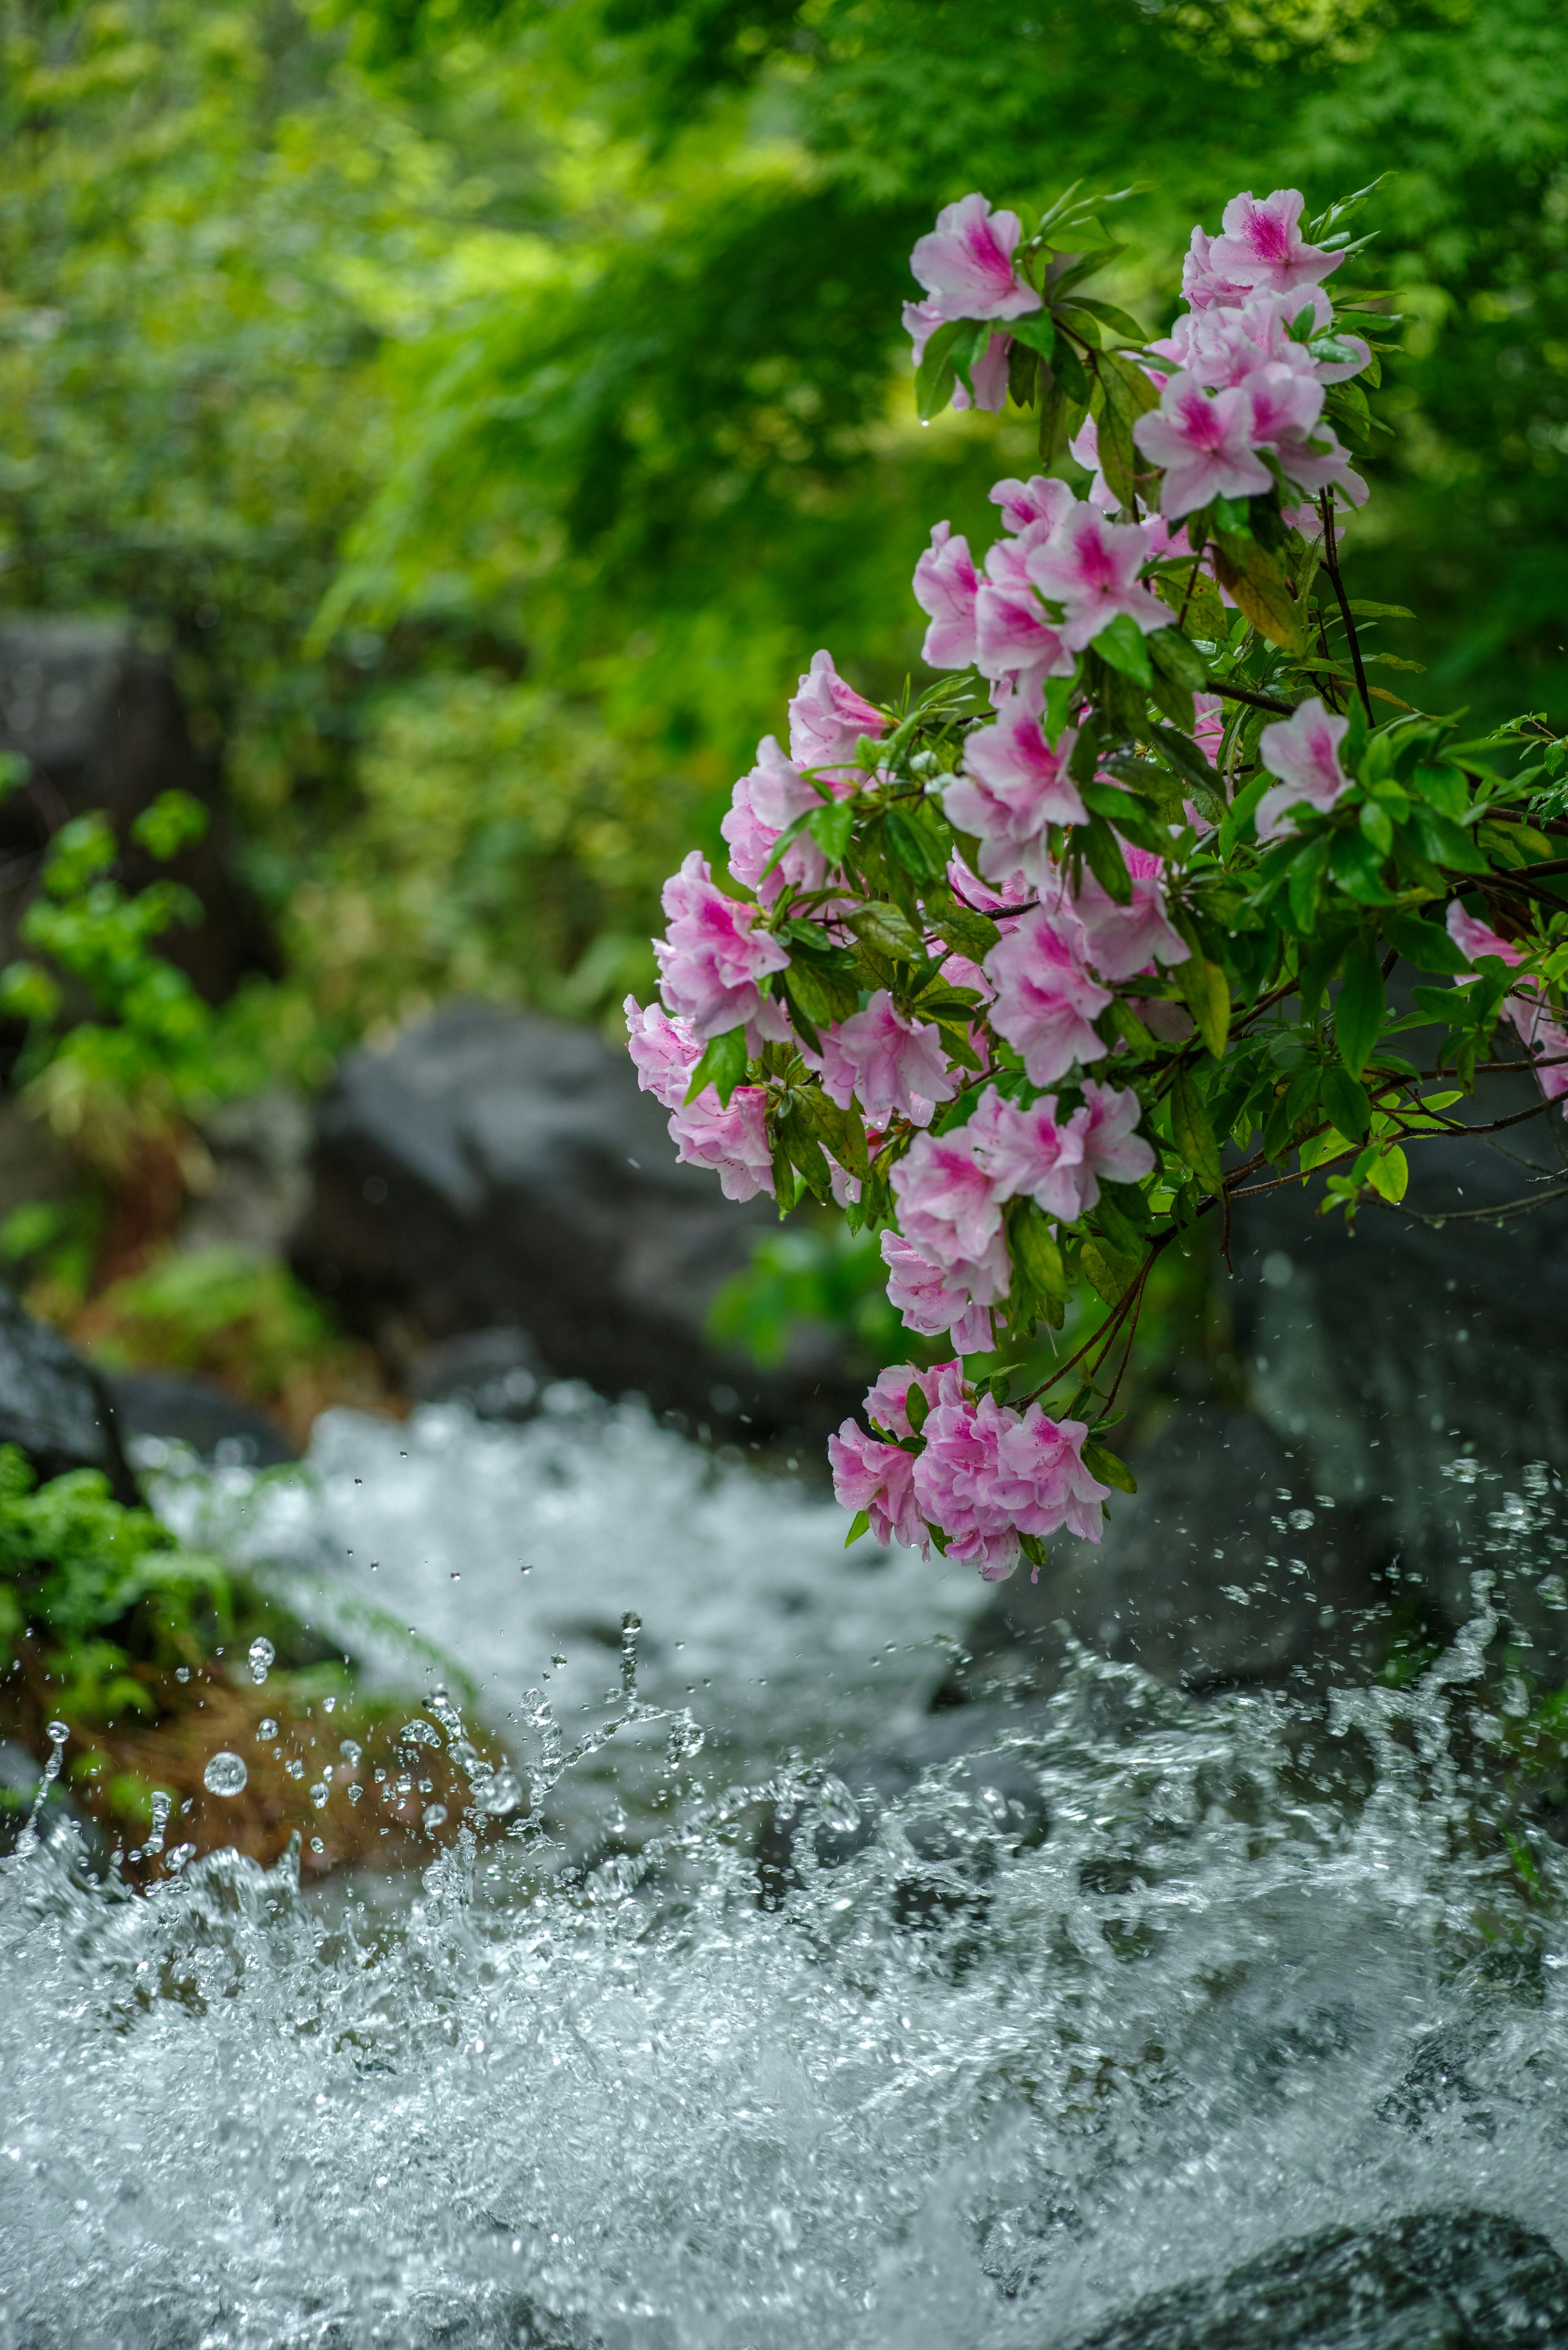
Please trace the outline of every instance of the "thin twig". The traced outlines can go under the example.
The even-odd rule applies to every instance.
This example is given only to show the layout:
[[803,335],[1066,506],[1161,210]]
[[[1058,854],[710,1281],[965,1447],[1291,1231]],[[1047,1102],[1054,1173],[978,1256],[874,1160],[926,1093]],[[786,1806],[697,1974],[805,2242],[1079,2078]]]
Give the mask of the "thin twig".
[[1221,697],[1236,701],[1256,708],[1288,717],[1294,715],[1294,706],[1270,696],[1262,695],[1216,679],[1210,680],[1210,689]]
[[1375,722],[1358,639],[1338,566],[1333,519],[1332,494],[1325,489],[1320,495],[1320,506],[1324,525],[1324,563],[1334,585],[1346,629],[1358,688],[1369,724]]

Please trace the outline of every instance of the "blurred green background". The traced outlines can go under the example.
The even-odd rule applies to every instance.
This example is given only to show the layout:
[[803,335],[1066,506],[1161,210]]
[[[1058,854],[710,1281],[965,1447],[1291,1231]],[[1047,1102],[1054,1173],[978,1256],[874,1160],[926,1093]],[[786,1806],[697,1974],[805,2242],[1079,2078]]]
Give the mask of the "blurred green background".
[[1423,698],[1485,720],[1529,707],[1568,719],[1568,11],[1556,0],[431,0],[312,7],[289,0],[0,0],[0,604],[16,610],[117,613],[171,651],[202,740],[222,750],[245,873],[276,926],[286,970],[181,1043],[185,1104],[268,1076],[317,1083],[341,1051],[461,991],[609,1020],[627,986],[649,987],[658,883],[693,839],[713,847],[731,785],[819,643],[865,691],[891,693],[917,664],[921,626],[907,580],[935,519],[990,536],[989,484],[1032,466],[1027,421],[949,417],[919,429],[898,313],[912,239],[969,188],[1026,208],[1071,182],[1142,183],[1115,295],[1154,328],[1169,318],[1187,229],[1239,188],[1299,184],[1314,205],[1386,172],[1362,283],[1392,290],[1407,324],[1380,403],[1395,434],[1350,546],[1357,591],[1419,609],[1387,643],[1429,666]]

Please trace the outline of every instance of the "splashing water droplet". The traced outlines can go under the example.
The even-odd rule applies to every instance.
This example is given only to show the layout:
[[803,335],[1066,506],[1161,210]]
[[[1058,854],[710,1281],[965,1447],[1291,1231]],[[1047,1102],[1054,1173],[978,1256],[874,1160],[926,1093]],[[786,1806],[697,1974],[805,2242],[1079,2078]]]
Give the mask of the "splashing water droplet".
[[236,1797],[245,1787],[248,1778],[248,1768],[242,1757],[229,1750],[213,1754],[206,1764],[203,1773],[203,1783],[209,1792],[225,1798]]
[[265,1681],[270,1669],[275,1659],[275,1649],[274,1644],[264,1637],[258,1637],[250,1646],[248,1657],[253,1680],[258,1685]]
[[47,1734],[51,1742],[57,1746],[64,1744],[70,1735],[67,1723],[57,1719],[50,1721],[47,1725]]
[[319,1809],[324,1808],[327,1802],[331,1792],[329,1783],[324,1780],[313,1784],[310,1790],[310,1799],[314,1807]]
[[357,1768],[361,1760],[363,1749],[359,1742],[348,1737],[340,1742],[340,1753],[351,1768]]
[[476,1808],[488,1815],[503,1816],[516,1809],[523,1798],[523,1789],[514,1773],[508,1767],[503,1767],[476,1788],[474,1798]]
[[144,1848],[148,1855],[159,1855],[163,1851],[165,1832],[171,1806],[171,1796],[164,1790],[155,1790],[151,1798],[152,1830]]
[[448,1816],[447,1807],[440,1803],[432,1803],[426,1805],[422,1815],[424,1828],[430,1833],[444,1823]]
[[258,1724],[256,1733],[258,1740],[265,1742],[275,1739],[278,1735],[279,1724],[274,1717],[265,1717]]

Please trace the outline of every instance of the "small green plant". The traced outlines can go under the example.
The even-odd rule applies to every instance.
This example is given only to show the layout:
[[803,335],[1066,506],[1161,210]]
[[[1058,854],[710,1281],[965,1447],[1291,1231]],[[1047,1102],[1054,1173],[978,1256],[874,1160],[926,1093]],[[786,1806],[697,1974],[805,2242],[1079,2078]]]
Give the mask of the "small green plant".
[[191,1666],[235,1632],[237,1608],[235,1579],[216,1559],[186,1550],[150,1511],[117,1503],[101,1471],[76,1470],[41,1485],[21,1451],[0,1445],[0,1669],[13,1668],[24,1639],[37,1655],[60,1712],[67,1718],[103,1721],[127,1710],[151,1714],[154,1701],[130,1668],[140,1663],[162,1669]]

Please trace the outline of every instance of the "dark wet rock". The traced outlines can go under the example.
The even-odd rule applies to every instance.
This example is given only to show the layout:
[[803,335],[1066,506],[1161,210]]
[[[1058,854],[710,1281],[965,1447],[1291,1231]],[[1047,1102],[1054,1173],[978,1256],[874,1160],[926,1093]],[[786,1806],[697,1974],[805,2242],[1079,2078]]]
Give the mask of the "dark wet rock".
[[[215,760],[194,744],[168,656],[146,650],[128,623],[57,616],[11,615],[0,623],[0,749],[22,754],[32,770],[25,785],[0,801],[0,856],[5,869],[0,891],[0,941],[7,955],[44,847],[67,819],[88,810],[105,810],[125,846],[121,875],[131,890],[166,873],[192,890],[204,911],[200,924],[169,931],[160,947],[213,1002],[224,998],[247,971],[275,969],[275,952],[257,905],[235,876]],[[161,792],[171,787],[187,792],[208,806],[213,816],[206,837],[164,866],[128,843],[131,821]]]
[[1470,2211],[1417,2213],[1373,2230],[1337,2229],[1282,2243],[1220,2278],[1190,2282],[1150,2297],[1073,2342],[1069,2350],[1507,2350],[1568,2341],[1568,2268],[1545,2238],[1505,2215]]
[[122,1450],[111,1399],[104,1380],[55,1330],[28,1315],[8,1292],[0,1287],[0,1442],[20,1446],[43,1481],[83,1466],[103,1471],[118,1499],[133,1503],[140,1498]]
[[222,1466],[272,1467],[292,1461],[297,1456],[287,1440],[273,1423],[219,1388],[201,1380],[162,1372],[136,1372],[110,1375],[107,1380],[120,1429],[128,1438],[155,1439],[186,1445],[201,1456]]
[[484,1420],[521,1422],[534,1416],[551,1374],[528,1334],[514,1326],[468,1332],[421,1350],[410,1366],[405,1382],[411,1402],[455,1403]]
[[1139,1492],[1113,1499],[1099,1545],[1060,1536],[1036,1581],[1022,1567],[991,1599],[966,1637],[970,1660],[951,1672],[939,1695],[943,1706],[1004,1689],[1044,1693],[1058,1686],[1074,1642],[1187,1690],[1202,1692],[1320,1671],[1328,1657],[1354,1664],[1368,1636],[1357,1617],[1379,1596],[1372,1574],[1386,1556],[1380,1523],[1359,1506],[1343,1506],[1316,1487],[1314,1465],[1242,1409],[1217,1406],[1181,1406],[1136,1457]]
[[526,1332],[552,1369],[612,1395],[633,1389],[696,1426],[822,1431],[854,1406],[863,1383],[836,1376],[837,1343],[829,1334],[803,1336],[782,1370],[770,1373],[706,1343],[703,1324],[721,1283],[747,1262],[753,1235],[774,1219],[770,1201],[726,1202],[710,1172],[677,1164],[663,1109],[639,1090],[630,1061],[593,1032],[547,1018],[471,1003],[449,1007],[383,1052],[360,1051],[346,1060],[318,1107],[312,1208],[296,1255],[303,1272],[331,1295],[348,1318],[393,1348],[410,1333],[428,1343],[511,1326]]
[[180,1224],[177,1245],[183,1251],[222,1246],[265,1257],[285,1257],[308,1205],[312,1115],[307,1100],[286,1087],[278,1087],[219,1105],[201,1121],[201,1136],[212,1165],[207,1185],[191,1201]]

